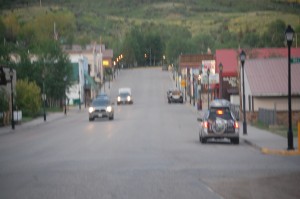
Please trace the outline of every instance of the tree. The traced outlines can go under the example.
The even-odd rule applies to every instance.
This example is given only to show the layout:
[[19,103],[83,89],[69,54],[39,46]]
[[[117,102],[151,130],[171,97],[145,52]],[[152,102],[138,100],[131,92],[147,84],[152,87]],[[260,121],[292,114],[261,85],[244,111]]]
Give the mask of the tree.
[[9,105],[7,92],[2,88],[0,88],[0,113],[1,113],[5,112],[9,110]]
[[40,89],[35,82],[30,82],[27,80],[18,80],[16,86],[16,105],[20,111],[21,110],[22,110],[22,114],[24,114],[24,116],[36,116],[39,111],[40,111],[41,105],[41,94]]
[[286,25],[284,21],[278,19],[278,20],[275,21],[269,24],[267,31],[263,34],[262,39],[265,45],[263,46],[274,47],[284,47],[284,34],[286,27]]
[[193,50],[195,52],[202,53],[206,53],[208,49],[214,49],[215,47],[215,42],[213,38],[210,34],[205,34],[201,33],[192,38],[192,40]]

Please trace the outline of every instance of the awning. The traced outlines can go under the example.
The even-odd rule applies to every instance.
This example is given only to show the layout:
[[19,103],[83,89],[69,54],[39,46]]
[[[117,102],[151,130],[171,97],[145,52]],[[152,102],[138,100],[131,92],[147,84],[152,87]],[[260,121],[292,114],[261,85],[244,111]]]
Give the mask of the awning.
[[85,83],[85,88],[91,87],[89,88],[93,89],[92,88],[95,90],[99,89],[98,88],[97,84],[96,83],[93,78],[92,79],[89,75],[85,74],[84,74],[86,82],[85,81],[86,85]]

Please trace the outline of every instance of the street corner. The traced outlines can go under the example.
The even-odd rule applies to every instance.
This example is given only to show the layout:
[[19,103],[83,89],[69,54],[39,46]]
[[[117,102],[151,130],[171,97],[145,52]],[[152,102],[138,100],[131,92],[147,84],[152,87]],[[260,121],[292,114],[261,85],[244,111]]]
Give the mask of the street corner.
[[270,155],[274,155],[289,156],[299,156],[300,154],[300,150],[296,149],[298,150],[279,150],[275,149],[261,148],[261,152],[264,154]]

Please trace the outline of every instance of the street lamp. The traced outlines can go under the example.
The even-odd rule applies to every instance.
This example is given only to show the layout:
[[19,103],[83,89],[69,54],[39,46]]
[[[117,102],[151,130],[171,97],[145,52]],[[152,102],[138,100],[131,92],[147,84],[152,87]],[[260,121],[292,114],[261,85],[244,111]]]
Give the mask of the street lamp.
[[223,97],[223,73],[222,75],[223,70],[223,66],[221,62],[220,62],[219,66],[220,76],[220,81],[219,86],[220,84],[219,93],[219,98],[222,99]]
[[210,72],[210,68],[207,69],[208,83],[208,110],[209,108],[209,99],[210,89],[209,78]]
[[65,86],[64,93],[64,102],[65,100],[64,105],[65,105],[64,108],[64,112],[65,116],[67,113],[66,100],[66,86],[67,76],[66,76],[63,78]]
[[45,83],[44,82],[45,78],[44,74],[42,74],[43,84],[43,92],[42,96],[43,104],[43,109],[44,121],[46,121],[46,115],[45,106],[46,100],[45,87]]
[[9,75],[10,73],[11,87],[11,102],[12,108],[11,106],[12,112],[11,121],[12,129],[15,129],[14,116],[14,108],[13,93],[13,78],[14,72],[12,68],[10,68]]
[[292,150],[294,149],[293,144],[293,137],[292,124],[292,120],[291,101],[291,64],[290,60],[291,56],[291,52],[290,51],[293,40],[294,35],[294,31],[292,27],[289,24],[285,32],[285,35],[288,47],[288,114],[289,124],[287,137],[288,139],[288,150]]
[[198,77],[198,86],[200,87],[199,90],[199,110],[201,108],[202,110],[202,103],[201,96],[202,86],[201,82],[202,74],[202,70],[200,70]]
[[195,79],[194,81],[195,77],[194,79],[194,73],[192,79],[193,77],[193,106],[195,106]]
[[242,72],[243,86],[243,134],[246,135],[247,133],[247,121],[246,117],[245,102],[245,92],[244,77],[244,65],[246,57],[246,53],[242,50],[242,52],[240,54],[240,59],[242,68]]
[[78,88],[79,102],[79,110],[81,110],[81,94],[80,90],[81,86],[80,81],[80,76],[78,76]]

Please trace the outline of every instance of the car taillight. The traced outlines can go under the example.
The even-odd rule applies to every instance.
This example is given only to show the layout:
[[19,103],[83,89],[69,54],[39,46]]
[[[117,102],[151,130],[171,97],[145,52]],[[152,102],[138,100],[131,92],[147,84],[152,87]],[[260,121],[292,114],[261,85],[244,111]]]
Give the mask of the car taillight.
[[234,126],[235,129],[238,129],[239,127],[239,123],[235,121]]
[[217,110],[217,114],[219,115],[223,115],[223,110]]
[[208,128],[208,126],[209,126],[207,121],[204,121],[202,125],[203,125],[204,128]]

